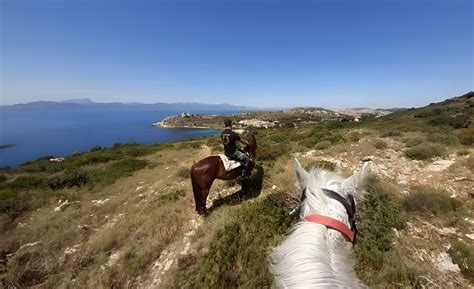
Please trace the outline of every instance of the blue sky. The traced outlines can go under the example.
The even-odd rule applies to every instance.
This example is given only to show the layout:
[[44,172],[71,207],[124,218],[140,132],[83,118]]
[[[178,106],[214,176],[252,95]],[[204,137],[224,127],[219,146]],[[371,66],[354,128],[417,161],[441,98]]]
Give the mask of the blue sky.
[[209,1],[119,1],[109,0],[87,1],[0,0],[1,20],[1,105],[40,100],[59,100],[87,97],[99,102],[188,102],[227,103],[266,107],[317,106],[333,108],[362,106],[371,107],[403,107],[420,106],[473,90],[474,49],[473,44],[473,1],[401,1]]

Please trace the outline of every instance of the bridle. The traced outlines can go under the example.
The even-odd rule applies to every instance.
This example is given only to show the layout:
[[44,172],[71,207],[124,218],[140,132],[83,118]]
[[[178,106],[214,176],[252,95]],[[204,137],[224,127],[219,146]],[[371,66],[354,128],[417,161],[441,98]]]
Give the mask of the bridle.
[[[348,194],[348,200],[339,194],[334,191],[328,189],[322,188],[322,191],[329,197],[338,201],[345,207],[350,227],[346,225],[338,220],[326,216],[320,215],[311,215],[305,216],[305,221],[312,222],[324,225],[327,227],[338,231],[344,235],[344,237],[354,245],[356,241],[357,232],[356,223],[356,208],[354,199],[352,195]],[[304,189],[300,202],[303,202],[306,197],[306,189]]]

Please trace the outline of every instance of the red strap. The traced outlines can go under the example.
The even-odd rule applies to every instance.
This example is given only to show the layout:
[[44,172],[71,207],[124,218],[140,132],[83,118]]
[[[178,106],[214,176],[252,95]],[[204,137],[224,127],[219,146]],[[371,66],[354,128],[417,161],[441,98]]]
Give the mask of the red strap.
[[329,228],[334,229],[340,232],[341,233],[348,239],[352,242],[354,242],[354,234],[347,225],[335,219],[328,217],[320,215],[307,215],[309,216],[305,216],[304,220],[307,221],[316,223],[324,225]]

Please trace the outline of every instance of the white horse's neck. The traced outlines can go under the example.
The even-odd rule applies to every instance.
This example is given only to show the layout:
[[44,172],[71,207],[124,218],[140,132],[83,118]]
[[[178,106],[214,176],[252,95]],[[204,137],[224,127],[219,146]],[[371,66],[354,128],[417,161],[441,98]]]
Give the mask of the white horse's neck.
[[[275,278],[275,286],[282,288],[324,288],[347,287],[353,288],[365,287],[357,278],[353,269],[354,263],[352,256],[352,244],[346,241],[342,234],[336,230],[330,229],[323,225],[309,222],[300,222],[282,244],[275,249],[270,257],[271,264],[270,269]],[[321,189],[325,188],[337,190],[345,179],[331,172],[317,170],[311,172],[306,184],[306,197],[301,206],[300,218],[303,220],[305,216],[315,214],[327,216],[340,221],[348,225],[348,217],[344,206],[337,201],[326,196]]]

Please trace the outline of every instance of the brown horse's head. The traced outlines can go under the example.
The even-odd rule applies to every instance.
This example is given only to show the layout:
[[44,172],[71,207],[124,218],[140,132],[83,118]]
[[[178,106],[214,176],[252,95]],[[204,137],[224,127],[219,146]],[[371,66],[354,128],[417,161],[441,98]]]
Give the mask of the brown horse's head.
[[257,144],[256,139],[254,134],[250,134],[247,139],[249,145],[246,146],[245,150],[251,154],[252,158],[252,162],[254,162],[256,155]]

